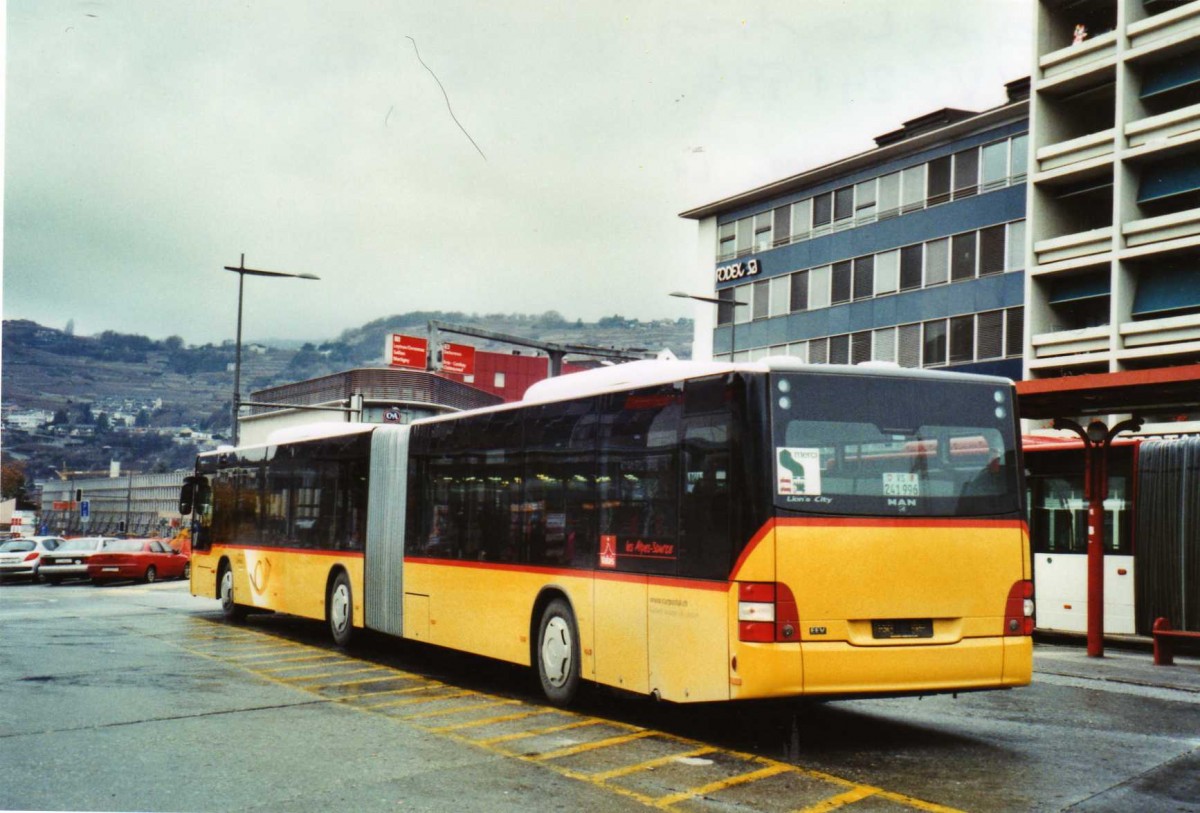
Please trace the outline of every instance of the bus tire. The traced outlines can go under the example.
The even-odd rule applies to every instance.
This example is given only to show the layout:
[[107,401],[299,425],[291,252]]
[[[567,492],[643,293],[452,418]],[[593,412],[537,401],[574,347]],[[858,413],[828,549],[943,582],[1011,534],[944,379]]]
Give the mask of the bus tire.
[[555,598],[545,608],[539,625],[535,654],[536,666],[543,693],[554,706],[566,707],[573,701],[580,684],[580,649],[578,631],[573,612],[568,602],[562,598]]
[[227,621],[242,621],[246,615],[246,606],[235,603],[234,590],[234,577],[232,569],[228,564],[223,564],[219,572],[218,581],[218,593],[222,614]]
[[352,591],[349,579],[345,572],[339,572],[330,586],[327,601],[327,618],[332,639],[339,648],[347,648],[352,641],[354,632]]

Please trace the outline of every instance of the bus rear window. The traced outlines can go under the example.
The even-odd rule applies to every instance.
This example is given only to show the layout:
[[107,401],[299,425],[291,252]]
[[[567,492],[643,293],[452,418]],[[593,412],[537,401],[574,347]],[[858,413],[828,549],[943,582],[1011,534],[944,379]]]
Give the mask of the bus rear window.
[[776,507],[793,511],[855,516],[1018,516],[1020,491],[1011,388],[973,381],[959,382],[886,376],[790,374],[772,378],[773,440],[773,483]]

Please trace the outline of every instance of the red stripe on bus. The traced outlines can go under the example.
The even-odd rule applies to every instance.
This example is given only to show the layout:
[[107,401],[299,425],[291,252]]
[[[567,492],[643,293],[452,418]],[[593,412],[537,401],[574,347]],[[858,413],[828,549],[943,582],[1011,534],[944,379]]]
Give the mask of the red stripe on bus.
[[671,587],[726,592],[729,588],[728,581],[719,581],[615,571],[550,567],[544,566],[421,557],[404,557],[405,564],[415,564],[476,569],[588,578],[590,577],[607,581],[634,583],[642,582],[659,587]]

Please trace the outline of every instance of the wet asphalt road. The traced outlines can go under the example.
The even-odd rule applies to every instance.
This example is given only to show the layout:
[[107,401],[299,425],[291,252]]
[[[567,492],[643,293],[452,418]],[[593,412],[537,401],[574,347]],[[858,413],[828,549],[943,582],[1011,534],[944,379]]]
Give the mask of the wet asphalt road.
[[[0,809],[111,810],[523,810],[739,810],[1200,811],[1200,682],[1149,686],[1143,656],[1109,659],[1110,673],[1090,672],[1061,647],[1039,647],[1034,686],[1016,691],[918,699],[677,707],[590,691],[570,714],[543,706],[524,670],[375,636],[349,655],[329,648],[321,625],[281,616],[255,616],[239,627],[221,623],[214,602],[191,598],[184,583],[95,588],[82,584],[56,587],[5,583],[0,592]],[[1176,668],[1200,670],[1194,658]]]

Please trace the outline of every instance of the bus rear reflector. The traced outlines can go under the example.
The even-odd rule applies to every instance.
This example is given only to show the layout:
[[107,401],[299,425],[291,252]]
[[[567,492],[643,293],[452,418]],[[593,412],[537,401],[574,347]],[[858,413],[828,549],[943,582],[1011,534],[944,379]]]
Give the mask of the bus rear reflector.
[[1015,583],[1010,590],[1006,604],[1004,624],[1004,636],[1032,636],[1034,625],[1034,604],[1033,599],[1034,591],[1032,581],[1024,580]]
[[746,642],[770,642],[798,640],[798,612],[794,597],[787,585],[780,583],[754,583],[744,582],[738,584],[739,594],[738,614],[739,640]]

